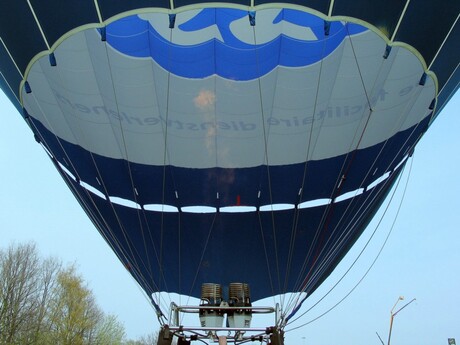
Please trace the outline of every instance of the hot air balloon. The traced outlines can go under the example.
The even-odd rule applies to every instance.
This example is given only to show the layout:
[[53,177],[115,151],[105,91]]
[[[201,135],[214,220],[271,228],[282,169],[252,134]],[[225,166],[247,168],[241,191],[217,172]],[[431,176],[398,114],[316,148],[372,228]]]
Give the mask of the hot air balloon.
[[[0,86],[24,118],[36,138],[100,234],[153,302],[162,327],[158,344],[170,344],[175,335],[182,344],[199,339],[246,341],[253,339],[282,345],[283,331],[302,303],[329,275],[367,226],[393,185],[420,138],[459,87],[460,27],[458,23],[460,2],[452,0],[372,1],[212,2],[135,0],[127,2],[102,0],[28,1],[5,1],[0,4]],[[160,301],[163,291],[200,298],[198,307],[166,306]],[[297,296],[285,305],[256,308],[251,302],[289,292]],[[275,313],[275,321],[265,329],[250,328],[253,313]],[[200,317],[200,326],[185,328],[178,315],[183,312],[195,312]]]

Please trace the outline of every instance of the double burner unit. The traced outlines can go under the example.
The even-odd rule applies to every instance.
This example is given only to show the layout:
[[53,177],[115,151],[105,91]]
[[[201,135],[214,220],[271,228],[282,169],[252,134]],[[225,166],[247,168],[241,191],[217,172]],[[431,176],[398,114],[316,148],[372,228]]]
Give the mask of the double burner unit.
[[[170,310],[169,325],[163,326],[158,339],[158,345],[171,345],[173,336],[178,337],[177,345],[187,345],[196,340],[206,340],[220,344],[227,345],[227,340],[236,343],[250,340],[264,342],[272,344],[283,344],[282,335],[279,329],[280,322],[279,317],[280,313],[278,304],[274,307],[253,307],[251,302],[249,285],[245,283],[232,283],[225,289],[220,284],[210,283],[203,283],[201,289],[201,298],[198,306],[180,306],[172,302]],[[252,318],[254,314],[275,314],[274,326],[266,328],[258,327],[251,327]],[[183,325],[183,314],[194,313],[199,314],[200,326],[189,326]],[[228,296],[226,300],[224,296]]]
[[212,327],[219,328],[223,327],[225,313],[227,316],[227,327],[232,328],[244,329],[250,327],[252,318],[252,306],[250,298],[250,292],[248,284],[242,283],[230,283],[228,290],[228,301],[224,301],[222,287],[220,284],[208,283],[202,284],[200,307],[199,311],[201,327]]

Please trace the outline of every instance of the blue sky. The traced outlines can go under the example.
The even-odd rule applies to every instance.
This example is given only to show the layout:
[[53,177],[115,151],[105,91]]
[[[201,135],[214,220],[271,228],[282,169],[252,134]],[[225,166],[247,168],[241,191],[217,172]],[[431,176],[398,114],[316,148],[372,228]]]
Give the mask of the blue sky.
[[[460,342],[460,214],[458,173],[460,169],[459,141],[460,123],[460,94],[456,94],[417,146],[412,162],[408,162],[405,173],[388,211],[370,245],[353,269],[337,288],[293,326],[310,321],[331,307],[352,289],[372,263],[392,226],[408,176],[408,169],[412,167],[403,204],[387,244],[375,265],[363,281],[346,300],[322,318],[298,330],[287,333],[287,344],[310,344],[314,345],[339,344],[361,345],[380,344],[376,331],[386,342],[389,326],[390,310],[400,295],[406,296],[397,306],[402,306],[413,298],[418,299],[395,317],[391,343],[408,345],[433,344],[447,344],[447,338],[456,338]],[[36,143],[31,132],[14,107],[10,105],[2,93],[0,99],[0,243],[2,248],[12,243],[35,242],[43,256],[54,256],[68,263],[75,263],[103,309],[116,315],[125,324],[128,336],[132,338],[155,331],[158,327],[155,315],[143,293],[99,235],[67,188],[40,145]],[[303,310],[324,295],[348,267],[377,225],[380,212],[356,245],[335,272],[309,300]]]

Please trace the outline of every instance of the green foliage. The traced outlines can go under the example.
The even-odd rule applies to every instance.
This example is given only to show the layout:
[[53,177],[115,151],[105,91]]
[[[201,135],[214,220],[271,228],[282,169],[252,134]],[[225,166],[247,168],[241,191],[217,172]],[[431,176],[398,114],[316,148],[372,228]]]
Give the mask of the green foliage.
[[110,315],[105,316],[102,322],[100,322],[96,328],[96,333],[95,344],[102,345],[111,344],[115,345],[119,345],[124,344],[123,340],[125,337],[125,333],[124,326],[117,320],[116,316],[108,314]]
[[50,302],[49,317],[49,321],[53,344],[72,345],[76,345],[91,344],[96,336],[96,331],[97,325],[103,320],[103,313],[97,306],[90,290],[84,286],[82,278],[77,275],[73,266],[60,272],[57,277],[57,283],[54,294],[55,298]]

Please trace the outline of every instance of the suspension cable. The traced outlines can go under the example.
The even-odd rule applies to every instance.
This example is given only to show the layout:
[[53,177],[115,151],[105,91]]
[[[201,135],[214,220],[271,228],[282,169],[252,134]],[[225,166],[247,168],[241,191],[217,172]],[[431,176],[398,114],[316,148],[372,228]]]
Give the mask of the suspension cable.
[[[307,265],[311,258],[313,248],[317,247],[316,243],[319,241],[323,241],[335,208],[334,200],[335,196],[339,194],[343,186],[343,182],[347,174],[350,169],[358,148],[363,137],[370,119],[373,113],[370,100],[358,62],[353,47],[350,33],[346,24],[347,36],[349,39],[355,59],[358,73],[360,78],[361,84],[363,88],[369,109],[370,110],[363,128],[357,143],[356,148],[352,150],[353,143],[360,128],[360,122],[357,127],[353,138],[350,142],[350,146],[348,150],[337,178],[336,183],[331,192],[330,202],[325,209],[321,220],[318,225],[316,232],[301,270],[302,273],[307,267]],[[305,291],[306,286],[311,277],[309,276],[313,273],[313,269],[324,248],[320,252],[316,251],[311,267],[302,282],[298,281],[295,285],[303,286],[302,291]],[[303,275],[301,272],[298,277]],[[350,159],[347,158],[351,155]]]
[[[346,299],[362,282],[373,267],[380,256],[393,230],[400,212],[407,191],[408,183],[411,175],[413,160],[412,158],[411,162],[402,197],[401,198],[396,214],[389,231],[379,251],[371,264],[363,275],[360,279],[346,295],[330,308],[326,311],[317,317],[307,322],[285,331],[288,332],[298,329],[307,325],[317,320],[325,315],[334,309]],[[398,187],[403,174],[402,172],[398,179],[397,185],[395,186],[394,191],[381,218],[375,228],[371,236],[355,260],[352,265],[353,266],[366,248],[376,232],[380,225],[386,213]],[[349,272],[351,268],[351,266],[335,285],[329,290],[325,296],[324,296],[310,308],[295,319],[292,322],[299,320],[299,318],[303,316],[308,312],[329,294],[345,276]]]
[[[335,249],[331,252],[328,255],[330,259],[324,259],[329,262],[335,254],[332,252],[337,252],[340,248],[347,237],[349,236],[348,233],[352,231],[353,227],[354,226],[350,226],[350,231],[341,235],[342,239],[339,244],[334,245]],[[382,147],[374,161],[368,170],[360,185],[363,186],[378,159],[383,151],[389,140],[387,139]],[[347,207],[347,209],[340,219],[339,222],[340,224],[347,214],[352,214],[348,211],[352,204],[351,202]],[[393,131],[397,131],[397,127],[401,127],[403,121],[398,121],[400,122],[395,124]],[[391,166],[396,158],[401,151],[404,146],[403,144],[400,150],[399,150],[397,156],[396,154],[389,166]],[[376,80],[378,79],[378,75],[380,75],[383,66],[383,62],[380,66],[379,71],[377,75]],[[405,108],[401,113],[401,118],[403,118],[405,113],[406,115],[407,113]],[[318,268],[316,275],[317,277],[322,269]],[[412,96],[412,98],[416,98],[420,91]],[[334,233],[337,229],[339,225],[338,223],[333,231]],[[353,48],[353,50],[356,62],[357,60],[356,54]],[[326,267],[327,266],[326,262],[323,262],[322,266]],[[374,80],[374,86],[372,87],[372,91],[376,85]],[[296,305],[299,301],[299,295],[296,300],[297,300]],[[411,106],[409,101],[406,107]],[[304,291],[308,288],[306,286],[302,291]],[[368,95],[366,99],[370,100]],[[405,141],[407,142],[411,136]],[[361,79],[363,84],[364,87],[363,79]],[[357,196],[355,195],[352,200]],[[287,308],[288,311],[291,307]],[[370,92],[373,93],[374,91]],[[356,207],[357,205],[353,206]]]

